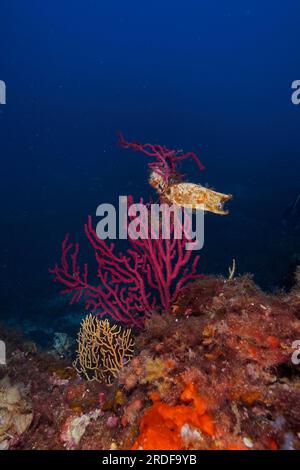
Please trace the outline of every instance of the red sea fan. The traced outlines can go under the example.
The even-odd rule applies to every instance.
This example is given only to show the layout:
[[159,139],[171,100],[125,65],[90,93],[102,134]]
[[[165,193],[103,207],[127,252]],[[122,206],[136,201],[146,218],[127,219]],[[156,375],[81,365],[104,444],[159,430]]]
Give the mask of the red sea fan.
[[[139,232],[144,235],[138,238],[129,236],[130,247],[125,254],[116,252],[114,244],[99,238],[92,225],[91,216],[85,226],[85,233],[94,252],[97,265],[96,273],[91,277],[87,263],[80,267],[78,259],[80,245],[71,243],[67,234],[62,244],[62,253],[60,263],[49,271],[54,275],[54,279],[65,287],[64,293],[72,294],[71,303],[83,300],[87,309],[101,316],[107,316],[127,326],[143,327],[145,320],[156,310],[168,311],[181,290],[188,282],[201,276],[197,271],[200,256],[193,256],[193,251],[185,248],[186,243],[190,240],[186,223],[191,227],[191,218],[185,214],[184,229],[182,225],[182,238],[175,236],[175,215],[170,221],[170,238],[162,236],[162,223],[159,222],[158,238],[152,236],[153,227],[149,228],[150,208],[145,218],[140,220]],[[189,157],[195,160],[200,170],[205,169],[194,153],[183,154],[179,151],[169,150],[161,145],[143,144],[136,142],[128,143],[120,133],[119,142],[122,147],[140,151],[155,159],[147,165],[154,171],[161,175],[167,185],[172,178],[181,176],[177,169],[177,163]],[[131,197],[127,199],[130,206],[133,201]],[[168,211],[166,206],[162,211]]]
[[[184,249],[188,239],[183,232],[182,239],[174,237],[174,223],[171,223],[171,239],[164,239],[160,234],[158,239],[154,239],[149,236],[136,239],[129,236],[130,247],[125,254],[116,253],[114,244],[98,238],[96,232],[92,226],[92,220],[90,216],[85,227],[85,233],[94,251],[97,268],[97,273],[91,278],[87,263],[81,267],[78,262],[79,245],[70,243],[68,234],[62,244],[62,253],[60,263],[49,271],[55,276],[55,280],[65,287],[63,293],[73,293],[71,303],[84,300],[86,309],[91,311],[101,316],[107,315],[114,320],[128,326],[143,327],[145,319],[160,308],[163,312],[168,310],[182,288],[190,281],[201,277],[197,272],[199,256],[193,258],[193,251]],[[148,231],[148,224],[144,224],[139,230]]]
[[142,152],[153,160],[148,165],[148,167],[164,178],[164,182],[167,186],[174,180],[180,180],[182,176],[178,170],[178,162],[191,158],[195,161],[200,171],[203,171],[205,168],[195,153],[192,152],[184,153],[180,150],[171,150],[158,144],[153,144],[147,143],[143,144],[136,141],[132,142],[125,141],[123,134],[120,132],[118,133],[119,139],[119,145],[124,148],[130,149],[136,151]]

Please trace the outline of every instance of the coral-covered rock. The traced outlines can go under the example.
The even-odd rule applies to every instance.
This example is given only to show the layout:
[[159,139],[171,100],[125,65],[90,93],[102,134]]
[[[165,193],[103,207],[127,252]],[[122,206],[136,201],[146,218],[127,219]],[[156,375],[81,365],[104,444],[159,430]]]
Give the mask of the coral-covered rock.
[[[185,288],[175,303],[170,315],[159,316],[155,315],[147,321],[147,330],[136,340],[137,354],[133,361],[125,368],[119,379],[129,393],[129,402],[121,422],[126,425],[128,440],[136,448],[208,449],[272,449],[292,447],[299,447],[299,424],[300,410],[296,405],[300,391],[300,366],[292,362],[293,342],[300,337],[300,308],[298,303],[299,287],[286,295],[269,295],[262,292],[248,276],[230,280],[207,278]],[[172,411],[177,416],[182,408],[182,391],[189,382],[201,397],[205,397],[207,408],[214,425],[214,430],[211,435],[203,432],[198,423],[183,420],[177,428],[173,422],[171,435],[167,430],[165,415],[171,417],[168,423],[172,422]],[[146,410],[141,418],[130,411],[130,404],[140,400]],[[282,424],[278,427],[278,419]]]
[[91,421],[96,419],[100,416],[101,412],[99,409],[94,411],[80,416],[69,416],[65,423],[63,424],[60,437],[65,446],[69,450],[73,450],[77,448],[81,439],[85,432],[87,427]]
[[0,382],[0,449],[8,449],[12,443],[16,443],[18,439],[29,427],[33,418],[32,406],[30,401],[19,385],[12,385],[8,377],[6,375]]
[[119,422],[119,418],[115,415],[110,415],[107,420],[107,426],[110,428],[116,428]]
[[1,446],[13,449],[129,449],[133,448],[212,449],[300,449],[300,365],[292,359],[297,352],[292,344],[300,338],[300,290],[297,284],[291,292],[272,295],[262,292],[247,275],[230,281],[219,278],[210,277],[187,286],[170,313],[154,314],[146,322],[146,329],[137,336],[134,356],[110,387],[98,383],[85,381],[77,375],[67,358],[62,360],[28,347],[28,341],[14,332],[0,331],[7,346],[7,367],[0,370],[0,377],[9,376],[9,386],[2,385],[1,390],[12,386],[10,405],[21,419],[11,420],[12,413],[6,403],[0,422],[0,437],[9,422],[11,439],[2,438]]
[[141,412],[143,405],[142,400],[138,399],[134,399],[129,405],[125,407],[125,409],[124,413],[122,417],[122,425],[125,426],[129,424],[133,424],[137,418],[138,414]]

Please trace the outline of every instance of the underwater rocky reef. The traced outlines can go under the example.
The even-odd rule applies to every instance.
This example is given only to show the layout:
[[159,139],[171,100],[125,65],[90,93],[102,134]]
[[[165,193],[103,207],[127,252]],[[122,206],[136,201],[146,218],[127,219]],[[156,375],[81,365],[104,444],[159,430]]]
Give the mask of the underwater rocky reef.
[[88,381],[76,372],[70,359],[62,359],[46,351],[41,351],[31,342],[15,331],[1,328],[0,334],[7,346],[7,366],[1,365],[0,396],[0,448],[5,449],[211,449],[300,449],[300,365],[293,358],[293,343],[300,338],[300,285],[298,272],[296,286],[288,293],[266,294],[256,286],[249,275],[228,279],[213,277],[198,280],[186,286],[166,314],[153,314],[146,322],[145,329],[136,335],[133,358],[121,370],[110,386],[98,381]]
[[[129,247],[125,253],[117,252],[114,244],[98,237],[90,216],[85,227],[86,238],[94,253],[94,272],[87,263],[81,264],[79,244],[70,242],[68,234],[63,241],[60,261],[49,271],[72,301],[89,311],[80,326],[77,343],[65,333],[56,332],[52,349],[43,350],[14,330],[0,329],[0,337],[6,346],[7,363],[0,368],[0,449],[212,450],[300,449],[300,270],[296,268],[291,290],[270,294],[263,292],[248,275],[235,277],[235,260],[227,278],[203,275],[199,269],[200,256],[185,248],[191,238],[185,230],[183,237],[175,237],[176,214],[169,219],[170,237],[162,237],[165,218],[157,218],[155,237],[148,223],[151,210],[147,203],[144,216],[139,223],[139,237],[129,236]],[[156,190],[167,213],[170,204],[227,216],[224,204],[233,197],[196,184],[185,182],[177,164],[191,157],[201,171],[205,169],[195,154],[171,150],[163,146],[128,142],[120,134],[120,145],[150,157],[150,183]],[[192,215],[188,215],[188,228],[192,227]]]

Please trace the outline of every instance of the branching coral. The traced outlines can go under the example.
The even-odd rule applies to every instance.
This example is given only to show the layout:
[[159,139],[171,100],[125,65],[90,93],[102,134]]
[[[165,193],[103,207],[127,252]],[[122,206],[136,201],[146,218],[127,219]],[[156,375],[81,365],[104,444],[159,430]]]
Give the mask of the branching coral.
[[74,365],[78,373],[82,373],[90,381],[95,380],[101,382],[111,383],[114,378],[118,376],[119,371],[128,363],[133,354],[134,340],[132,337],[130,329],[123,330],[120,326],[116,325],[111,326],[108,320],[101,320],[89,314],[82,322],[77,341],[78,345],[77,352],[77,356]]
[[[150,228],[145,218],[141,220],[143,237],[137,239],[129,236],[130,247],[125,254],[121,253],[116,253],[114,243],[108,244],[106,240],[99,239],[92,225],[91,216],[85,226],[85,233],[94,251],[97,264],[97,277],[100,282],[90,281],[88,265],[81,267],[78,261],[79,251],[79,245],[70,243],[67,235],[63,242],[61,260],[51,271],[55,276],[55,280],[65,287],[64,293],[72,293],[71,303],[84,299],[86,308],[100,315],[108,315],[114,320],[122,323],[127,326],[134,326],[139,329],[143,328],[145,319],[151,316],[160,304],[165,312],[169,309],[171,304],[183,287],[190,281],[202,277],[197,271],[199,262],[199,256],[194,256],[192,250],[186,250],[185,246],[189,238],[183,233],[181,238],[175,238],[174,233],[174,223],[170,223],[170,238],[163,238],[160,232],[158,239],[150,237]],[[132,204],[133,198],[127,198]]]
[[160,196],[161,201],[165,201],[169,204],[174,205],[212,212],[221,215],[227,215],[228,211],[224,209],[224,204],[233,197],[231,195],[223,194],[198,184],[181,181],[183,176],[178,169],[178,162],[185,160],[190,157],[195,161],[200,171],[204,170],[204,167],[194,152],[185,153],[175,150],[170,150],[165,147],[160,145],[144,144],[137,142],[127,142],[121,133],[119,135],[119,143],[121,147],[130,149],[141,152],[154,160],[147,165],[151,171],[149,179],[150,185],[155,188]]
[[194,160],[200,171],[203,171],[205,168],[195,153],[192,152],[184,153],[180,150],[171,150],[162,145],[149,143],[143,144],[137,141],[131,142],[126,141],[122,133],[119,131],[119,145],[123,148],[130,149],[134,151],[142,152],[153,160],[148,165],[149,169],[157,175],[159,175],[163,178],[164,184],[168,185],[172,182],[176,181],[180,181],[183,175],[178,170],[178,162],[191,158]]
[[[84,300],[86,309],[96,313],[101,316],[108,315],[114,320],[128,326],[142,329],[146,318],[150,317],[160,306],[163,311],[168,311],[171,305],[183,287],[190,281],[199,278],[198,269],[199,256],[192,256],[192,250],[186,250],[186,243],[191,241],[190,234],[192,226],[191,216],[185,215],[182,237],[175,236],[175,230],[179,229],[174,219],[169,221],[169,225],[164,221],[168,211],[168,203],[161,214],[162,220],[154,230],[157,234],[153,235],[153,228],[148,228],[148,221],[151,211],[147,211],[146,217],[140,221],[140,237],[129,236],[130,247],[126,253],[116,253],[114,244],[99,238],[92,225],[91,216],[85,226],[85,233],[95,253],[98,282],[91,282],[88,265],[79,266],[79,245],[71,243],[67,234],[62,244],[62,253],[60,262],[50,271],[54,276],[54,280],[62,284],[65,289],[62,293],[72,293],[71,303]],[[127,142],[120,133],[119,143],[122,147],[142,152],[154,160],[148,164],[152,174],[163,180],[164,186],[181,180],[183,175],[179,173],[177,166],[179,162],[190,157],[194,160],[201,171],[205,168],[195,154],[191,152],[185,154],[180,151],[170,150],[163,146],[157,145],[133,143]],[[167,238],[161,234],[166,227],[171,232]],[[128,197],[129,206],[133,204],[133,198]]]

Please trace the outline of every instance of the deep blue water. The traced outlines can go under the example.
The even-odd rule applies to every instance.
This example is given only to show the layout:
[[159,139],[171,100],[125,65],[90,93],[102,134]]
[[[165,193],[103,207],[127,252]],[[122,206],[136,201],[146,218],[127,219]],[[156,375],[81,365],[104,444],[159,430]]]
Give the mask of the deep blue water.
[[52,283],[48,270],[58,256],[60,243],[66,231],[80,238],[88,214],[93,214],[101,202],[114,202],[119,194],[149,195],[151,191],[147,183],[147,157],[117,148],[115,131],[120,128],[129,140],[148,141],[197,152],[206,167],[206,172],[198,174],[191,162],[184,166],[190,180],[211,186],[220,191],[234,194],[229,217],[207,216],[202,263],[204,273],[226,274],[232,258],[236,258],[239,273],[252,272],[259,284],[268,289],[276,287],[295,253],[300,251],[299,235],[292,229],[284,232],[281,225],[282,214],[300,191],[300,107],[291,103],[291,83],[300,78],[300,3],[296,1],[200,1],[154,0],[150,2],[136,1],[66,0],[46,2],[35,0],[1,0],[0,7],[0,77],[7,85],[7,104],[0,107],[1,189],[0,275],[1,315],[13,319],[43,315],[50,324],[55,321],[56,308],[48,309],[47,303],[59,290]]

